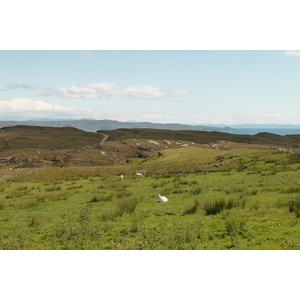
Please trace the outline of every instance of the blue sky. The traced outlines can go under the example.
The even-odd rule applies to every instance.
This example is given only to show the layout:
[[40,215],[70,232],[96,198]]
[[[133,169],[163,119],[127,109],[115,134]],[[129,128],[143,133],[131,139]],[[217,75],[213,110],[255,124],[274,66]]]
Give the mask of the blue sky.
[[148,50],[125,51],[119,50],[112,51],[106,50],[93,51],[85,50],[60,51],[1,50],[0,55],[0,119],[67,118],[79,119],[83,118],[110,119],[124,121],[145,121],[167,123],[208,124],[270,123],[285,124],[300,124],[300,51],[276,50],[223,51],[219,50]]

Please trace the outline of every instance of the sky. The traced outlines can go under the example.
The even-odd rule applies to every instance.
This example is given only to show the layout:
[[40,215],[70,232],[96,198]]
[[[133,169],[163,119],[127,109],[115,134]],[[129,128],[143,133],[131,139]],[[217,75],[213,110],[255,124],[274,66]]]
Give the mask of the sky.
[[240,124],[245,123],[274,124],[300,124],[300,51],[294,50],[139,50],[0,50],[1,73],[0,78],[0,120],[19,120],[43,118],[62,119],[78,119],[87,118],[126,121],[144,121],[164,123],[203,124]]

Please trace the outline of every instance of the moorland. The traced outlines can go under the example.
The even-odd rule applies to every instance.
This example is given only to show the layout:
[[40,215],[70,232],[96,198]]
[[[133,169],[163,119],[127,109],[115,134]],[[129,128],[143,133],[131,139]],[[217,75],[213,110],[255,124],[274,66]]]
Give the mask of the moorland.
[[[58,128],[33,126],[4,127],[0,131],[0,165],[1,169],[0,190],[0,249],[175,249],[223,250],[234,249],[300,249],[300,184],[300,135],[282,136],[266,133],[254,135],[237,135],[218,132],[141,129],[123,129],[93,132],[87,132],[71,127]],[[158,192],[170,200],[166,203],[155,203]],[[135,175],[137,171],[142,171],[145,176],[140,178]]]

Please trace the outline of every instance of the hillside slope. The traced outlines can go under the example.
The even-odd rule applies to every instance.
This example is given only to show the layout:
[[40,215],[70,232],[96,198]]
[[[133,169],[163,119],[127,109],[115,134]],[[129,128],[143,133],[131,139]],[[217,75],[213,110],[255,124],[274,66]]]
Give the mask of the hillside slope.
[[115,141],[127,139],[151,139],[162,140],[166,139],[171,140],[182,140],[202,144],[214,143],[218,141],[225,141],[229,142],[253,144],[264,145],[270,145],[286,147],[293,147],[297,148],[300,147],[300,135],[291,135],[281,136],[269,133],[259,133],[255,135],[240,135],[214,131],[210,132],[204,131],[183,130],[179,131],[165,130],[143,129],[134,128],[136,129],[120,129],[109,131],[106,130],[96,131],[100,133],[109,134],[109,141]]
[[[180,131],[145,129],[121,129],[109,131],[87,132],[74,128],[68,127],[58,128],[52,127],[20,126],[8,127],[0,129],[0,167],[8,168],[54,166],[66,167],[73,166],[105,166],[128,162],[134,159],[149,159],[162,151],[168,151],[174,149],[197,148],[227,151],[237,149],[272,150],[279,150],[285,152],[296,152],[300,145],[300,135],[290,136],[278,136],[273,134],[263,133],[254,136],[238,135],[216,132],[194,131]],[[108,138],[104,143],[100,143],[106,134]]]
[[6,150],[21,149],[34,148],[52,150],[58,150],[90,145],[97,144],[103,139],[103,135],[84,131],[70,127],[60,128],[52,127],[30,126],[19,125],[12,127],[5,127],[0,130],[0,151]]

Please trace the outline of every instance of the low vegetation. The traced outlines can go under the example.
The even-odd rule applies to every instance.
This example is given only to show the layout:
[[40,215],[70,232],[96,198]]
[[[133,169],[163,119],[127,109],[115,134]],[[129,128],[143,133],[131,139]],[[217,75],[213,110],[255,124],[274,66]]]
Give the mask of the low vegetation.
[[[195,143],[188,134],[184,139],[170,139],[161,130],[156,139],[146,131],[142,140],[140,130],[132,131],[130,137],[121,130],[127,139],[120,139],[112,134],[104,145],[99,142],[103,136],[99,133],[87,134],[76,129],[31,129],[22,127],[2,130],[0,136],[1,156],[0,169],[0,249],[204,249],[300,249],[300,190],[299,186],[300,170],[300,160],[296,145],[297,138],[293,137],[294,143],[293,152],[282,146],[272,134],[273,144],[252,144],[212,139],[214,144]],[[156,203],[158,193],[170,199],[167,203]],[[137,170],[146,171],[144,179],[135,175]],[[271,135],[261,134],[260,139],[269,139]],[[63,143],[66,133],[70,137]],[[78,144],[72,142],[77,136]],[[26,139],[30,131],[31,138]]]
[[[300,249],[300,225],[298,221],[300,216],[299,188],[300,164],[292,154],[277,151],[248,149],[220,150],[191,147],[164,150],[145,158],[133,158],[128,162],[124,161],[111,166],[93,167],[80,166],[64,168],[52,167],[36,169],[14,169],[2,168],[2,177],[0,183],[0,249],[204,249]],[[168,197],[169,203],[155,203],[157,193]],[[146,170],[146,175],[143,179],[135,176],[135,170]],[[125,179],[119,178],[122,173]]]

